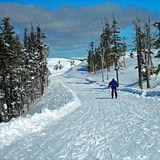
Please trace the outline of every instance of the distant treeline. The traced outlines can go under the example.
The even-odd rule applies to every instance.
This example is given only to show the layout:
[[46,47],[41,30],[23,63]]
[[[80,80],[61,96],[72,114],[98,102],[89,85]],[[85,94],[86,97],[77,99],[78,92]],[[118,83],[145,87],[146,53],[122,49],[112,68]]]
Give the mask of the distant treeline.
[[[104,18],[103,25],[103,30],[101,35],[100,36],[100,42],[98,46],[99,47],[94,47],[94,42],[91,42],[90,47],[91,45],[91,47],[88,52],[88,72],[93,72],[94,74],[97,70],[101,69],[102,71],[102,81],[104,81],[104,71],[103,73],[104,68],[107,68],[108,73],[109,72],[111,67],[114,67],[118,84],[119,84],[119,70],[123,67],[125,67],[125,57],[127,49],[127,45],[125,41],[125,37],[121,37],[119,36],[120,32],[120,28],[119,28],[117,20],[115,19],[114,12],[111,24],[105,19]],[[134,46],[132,51],[130,55],[132,58],[133,54],[133,51],[137,53],[137,64],[136,68],[138,68],[139,78],[139,86],[142,90],[143,86],[143,80],[147,80],[147,88],[151,88],[150,79],[150,75],[157,74],[160,72],[160,63],[158,66],[154,66],[153,62],[152,61],[152,53],[153,55],[152,49],[154,48],[158,50],[159,49],[160,49],[160,22],[156,22],[152,24],[151,24],[150,20],[150,16],[146,22],[143,25],[141,20],[137,18],[136,22],[134,23],[135,29],[135,36],[133,37],[134,41]],[[160,58],[160,50],[159,50],[157,54],[156,53],[156,58]],[[152,32],[153,27],[156,32]],[[108,74],[107,77],[108,79]]]
[[20,42],[19,37],[15,34],[14,27],[10,23],[10,18],[7,17],[1,20],[0,27],[0,121],[6,122],[10,120],[11,118],[16,117],[22,114],[25,110],[29,109],[29,105],[35,101],[36,99],[44,94],[44,88],[48,85],[48,81],[49,71],[47,67],[47,62],[46,62],[48,46],[44,43],[45,35],[43,34],[39,25],[37,25],[35,30],[31,23],[30,29],[24,28],[24,36],[23,43]]

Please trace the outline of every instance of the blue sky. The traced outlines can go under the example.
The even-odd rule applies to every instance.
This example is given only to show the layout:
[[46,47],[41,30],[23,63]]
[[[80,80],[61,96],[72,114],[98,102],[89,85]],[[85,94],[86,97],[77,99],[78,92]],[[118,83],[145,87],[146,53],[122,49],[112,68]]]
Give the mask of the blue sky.
[[[10,2],[8,3],[14,2],[24,4],[32,4],[45,6],[49,8],[54,9],[61,5],[66,4],[72,5],[77,7],[78,6],[85,6],[90,5],[101,4],[109,0],[0,0],[0,2]],[[125,7],[129,5],[136,5],[137,7],[151,9],[149,10],[156,11],[160,11],[160,1],[158,0],[110,0],[110,2],[114,2],[119,4],[123,7]]]
[[0,0],[0,19],[6,16],[9,16],[14,24],[20,36],[22,36],[24,27],[28,26],[31,22],[36,25],[36,24],[40,24],[41,28],[46,34],[47,38],[47,42],[50,46],[51,56],[63,57],[82,56],[87,56],[87,51],[91,40],[98,44],[99,36],[102,31],[102,21],[105,16],[110,23],[111,21],[112,10],[113,12],[114,10],[116,19],[117,19],[122,32],[121,35],[127,36],[126,39],[131,40],[134,33],[132,29],[134,20],[139,17],[143,20],[149,16],[151,16],[152,22],[156,21],[160,19],[160,0],[100,0]]

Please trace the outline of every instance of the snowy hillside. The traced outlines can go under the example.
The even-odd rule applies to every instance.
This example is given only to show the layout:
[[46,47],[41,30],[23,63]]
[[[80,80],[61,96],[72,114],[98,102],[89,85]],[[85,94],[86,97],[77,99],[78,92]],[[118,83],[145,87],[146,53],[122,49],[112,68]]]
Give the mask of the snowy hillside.
[[[109,80],[106,80],[107,74],[105,70],[105,82],[101,83],[101,71],[99,71],[95,74],[89,74],[87,71],[87,62],[83,60],[83,62],[76,60],[74,65],[71,66],[71,63],[69,59],[62,59],[48,58],[48,66],[51,73],[49,86],[46,90],[44,96],[37,100],[31,107],[28,113],[16,119],[12,119],[10,122],[0,124],[0,160],[6,160],[10,159],[17,160],[159,160],[160,158],[160,76],[153,76],[151,81],[152,89],[148,90],[146,89],[142,90],[138,89],[138,83],[137,85],[138,75],[136,68],[136,57],[132,58],[132,60],[128,55],[126,58],[126,67],[120,71],[120,86],[118,90],[118,99],[111,99],[110,92],[108,85],[109,81],[116,76],[113,68],[109,74]],[[62,70],[56,69],[55,68],[57,64],[62,64]],[[146,85],[144,81],[144,89]]]

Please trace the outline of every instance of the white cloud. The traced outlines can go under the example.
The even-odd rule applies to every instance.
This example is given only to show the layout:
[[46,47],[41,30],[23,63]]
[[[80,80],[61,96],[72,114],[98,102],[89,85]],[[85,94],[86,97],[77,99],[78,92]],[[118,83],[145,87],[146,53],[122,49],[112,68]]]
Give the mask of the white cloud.
[[150,15],[152,20],[154,21],[160,18],[160,13],[152,13],[148,10],[138,8],[135,6],[130,6],[123,8],[119,5],[115,3],[109,2],[105,2],[107,3],[97,5],[87,6],[76,7],[65,5],[60,7],[55,10],[51,10],[42,6],[30,5],[24,5],[16,3],[0,3],[0,18],[7,17],[7,16],[11,17],[12,21],[18,29],[23,31],[24,27],[29,26],[30,23],[36,24],[40,24],[42,29],[46,34],[48,38],[49,43],[55,46],[66,46],[70,45],[84,44],[85,47],[89,45],[84,43],[86,43],[86,39],[97,39],[102,30],[102,21],[105,15],[110,22],[112,15],[112,11],[115,11],[115,16],[119,23],[120,27],[126,27],[133,24],[134,19],[135,20],[137,16],[142,18],[142,19],[147,17]]

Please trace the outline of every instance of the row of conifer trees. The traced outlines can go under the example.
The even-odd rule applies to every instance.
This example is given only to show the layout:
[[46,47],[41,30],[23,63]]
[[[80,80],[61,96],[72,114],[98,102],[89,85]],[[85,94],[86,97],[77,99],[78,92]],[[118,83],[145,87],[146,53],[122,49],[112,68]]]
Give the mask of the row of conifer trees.
[[119,36],[120,32],[120,28],[119,28],[117,20],[115,19],[114,12],[111,25],[105,18],[104,20],[103,27],[103,31],[101,35],[100,36],[100,42],[97,48],[94,49],[94,44],[95,43],[91,42],[91,48],[88,52],[88,71],[90,72],[94,72],[94,74],[97,70],[102,69],[102,81],[104,81],[104,76],[103,69],[106,68],[109,73],[111,67],[114,66],[116,72],[116,76],[118,84],[119,84],[119,70],[124,64],[125,66],[125,62],[122,63],[119,61],[122,56],[124,58],[127,47],[126,48],[125,38]]
[[[137,63],[139,82],[139,86],[142,90],[143,88],[143,81],[146,81],[147,83],[147,88],[151,88],[150,77],[150,76],[154,74],[158,75],[158,74],[160,71],[160,63],[157,67],[153,62],[152,59],[154,52],[153,53],[152,49],[157,49],[157,54],[156,52],[155,58],[160,58],[160,50],[159,52],[160,44],[160,22],[151,23],[150,16],[147,21],[144,24],[138,17],[136,23],[134,24],[135,26],[135,48],[137,55]],[[158,35],[157,33],[158,30]],[[156,32],[155,30],[156,28]]]
[[15,33],[14,27],[10,23],[10,18],[7,17],[1,20],[0,29],[0,120],[5,122],[10,120],[11,118],[16,117],[24,113],[25,110],[29,109],[29,105],[35,101],[39,97],[43,95],[45,86],[48,86],[48,81],[49,71],[47,67],[47,62],[46,62],[48,46],[44,43],[45,35],[43,34],[39,25],[37,25],[35,31],[32,23],[30,29],[24,28],[24,35],[23,42],[21,43],[18,36]]
[[[88,71],[94,73],[101,68],[102,72],[102,81],[104,81],[104,71],[103,73],[104,68],[107,68],[108,73],[109,72],[111,67],[114,67],[118,84],[119,84],[119,70],[123,67],[125,67],[125,56],[127,49],[127,45],[125,42],[125,38],[119,36],[120,32],[120,28],[118,27],[118,23],[113,13],[112,23],[111,25],[105,20],[104,19],[103,31],[101,35],[100,36],[100,42],[97,48],[95,47],[94,49],[94,44],[95,43],[91,42],[91,49],[89,49],[88,54]],[[153,54],[152,50],[153,48],[158,49],[160,48],[160,22],[156,22],[151,24],[150,20],[150,16],[147,21],[142,25],[142,22],[138,17],[134,24],[135,26],[135,36],[133,37],[135,46],[134,44],[133,51],[136,53],[137,57],[137,64],[139,80],[139,86],[142,90],[143,86],[143,81],[146,80],[147,82],[147,88],[151,88],[150,79],[150,75],[154,74],[158,74],[160,71],[160,63],[159,66],[154,66],[153,62],[152,61],[152,54]],[[157,50],[156,58],[160,58],[160,51]],[[131,56],[132,54],[134,52],[131,52]],[[158,29],[158,33],[157,35],[157,31]],[[155,30],[156,27],[156,32]],[[108,79],[108,74],[107,77]]]

